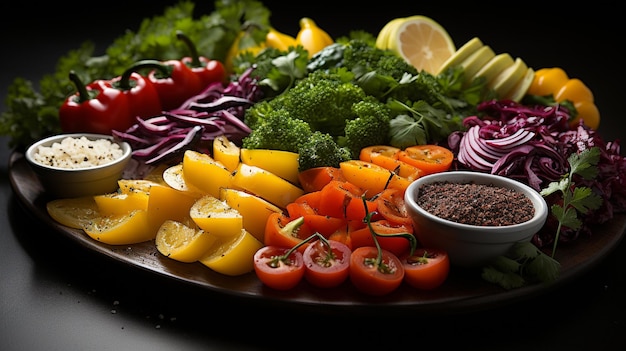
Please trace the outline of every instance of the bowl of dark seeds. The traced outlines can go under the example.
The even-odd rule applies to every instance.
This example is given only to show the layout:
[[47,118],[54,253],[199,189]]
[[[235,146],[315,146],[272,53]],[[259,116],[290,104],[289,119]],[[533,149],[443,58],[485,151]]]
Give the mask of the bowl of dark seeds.
[[470,267],[483,265],[498,256],[504,255],[517,242],[529,242],[545,223],[548,215],[548,206],[543,197],[534,189],[516,180],[502,176],[470,171],[448,171],[420,177],[410,184],[405,193],[405,201],[408,212],[412,219],[416,236],[421,246],[446,250],[453,265]]

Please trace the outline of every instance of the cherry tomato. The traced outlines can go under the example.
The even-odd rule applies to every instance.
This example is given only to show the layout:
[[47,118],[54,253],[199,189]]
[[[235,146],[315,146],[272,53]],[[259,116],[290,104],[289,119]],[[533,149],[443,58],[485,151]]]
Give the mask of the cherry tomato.
[[312,168],[299,172],[298,176],[300,184],[303,190],[308,193],[321,190],[322,188],[332,180],[336,180],[345,181],[340,169],[335,167],[318,167]]
[[454,158],[452,151],[445,147],[428,143],[427,145],[417,145],[408,147],[401,151],[398,156],[399,160],[406,162],[422,170],[425,175],[449,170]]
[[404,192],[398,189],[388,188],[379,194],[375,201],[377,202],[377,212],[384,218],[390,222],[399,224],[413,226],[412,221],[407,211],[404,199]]
[[332,240],[325,242],[321,240],[317,240],[309,245],[306,249],[303,255],[305,270],[304,276],[307,281],[316,287],[327,288],[336,287],[345,281],[349,275],[349,270],[351,250],[346,244]]
[[448,276],[450,268],[450,260],[446,251],[438,249],[417,248],[412,255],[405,254],[401,259],[405,272],[404,281],[412,287],[423,290],[428,290],[436,288],[444,283]]
[[[320,195],[319,214],[338,218],[342,218],[350,220],[363,220],[366,214],[375,211],[376,207],[375,202],[367,200],[364,205],[363,200],[364,190],[357,186],[349,182],[335,180],[331,180],[321,191]],[[367,204],[367,213],[365,208]]]
[[366,294],[377,296],[385,295],[394,291],[402,284],[405,273],[402,263],[396,255],[384,249],[381,252],[381,259],[378,261],[378,252],[377,248],[368,246],[357,248],[352,252],[350,259],[350,280],[357,290]]
[[255,273],[261,282],[267,286],[279,290],[288,290],[294,288],[303,278],[305,271],[304,263],[302,253],[296,250],[292,251],[288,256],[284,256],[290,251],[291,248],[275,246],[265,246],[255,252],[253,257]]
[[[377,236],[377,241],[382,248],[396,255],[400,255],[409,251],[411,243],[407,238],[400,236],[387,237],[384,235],[400,234],[404,233],[413,235],[413,229],[412,225],[398,224],[382,219],[370,223],[375,233],[382,234]],[[375,242],[369,227],[365,225],[363,228],[355,230],[350,233],[352,248],[355,249],[360,247],[375,246]]]

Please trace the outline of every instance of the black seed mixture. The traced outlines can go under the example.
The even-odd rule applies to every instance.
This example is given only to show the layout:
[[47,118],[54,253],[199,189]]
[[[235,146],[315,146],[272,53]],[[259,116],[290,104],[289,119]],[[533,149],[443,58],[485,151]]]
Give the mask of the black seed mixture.
[[460,223],[481,226],[503,226],[521,223],[530,220],[534,215],[534,208],[531,201],[524,195],[513,190],[493,185],[471,183],[463,184],[447,182],[434,182],[436,183],[421,185],[416,203],[430,213],[441,218]]

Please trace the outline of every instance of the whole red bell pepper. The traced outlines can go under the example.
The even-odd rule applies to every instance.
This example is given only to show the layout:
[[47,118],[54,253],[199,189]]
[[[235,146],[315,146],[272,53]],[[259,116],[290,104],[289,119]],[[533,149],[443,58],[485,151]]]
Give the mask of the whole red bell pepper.
[[130,125],[136,123],[136,117],[147,118],[162,114],[163,110],[158,91],[151,81],[146,77],[141,75],[133,70],[132,66],[131,68],[125,71],[122,75],[112,79],[111,83],[113,87],[122,91],[127,97],[130,110]]
[[61,129],[65,132],[69,133],[84,132],[110,135],[112,130],[125,130],[132,124],[130,118],[130,109],[127,97],[122,91],[113,87],[109,81],[103,80],[96,80],[86,86],[74,71],[70,71],[69,76],[70,80],[74,83],[77,88],[77,93],[68,97],[59,109],[59,114]]
[[198,94],[202,91],[203,87],[198,77],[189,67],[179,60],[168,60],[164,61],[150,60],[143,60],[136,62],[133,66],[133,70],[137,71],[146,68],[153,68],[147,75],[149,81],[153,84],[157,91],[161,104],[163,110],[172,110],[178,107],[189,98]]
[[225,83],[227,77],[224,65],[218,60],[213,60],[198,54],[196,47],[189,37],[185,35],[181,30],[176,33],[178,39],[184,42],[190,51],[190,55],[181,59],[181,61],[187,65],[199,78],[202,84],[203,88],[206,88],[210,84],[218,82]]

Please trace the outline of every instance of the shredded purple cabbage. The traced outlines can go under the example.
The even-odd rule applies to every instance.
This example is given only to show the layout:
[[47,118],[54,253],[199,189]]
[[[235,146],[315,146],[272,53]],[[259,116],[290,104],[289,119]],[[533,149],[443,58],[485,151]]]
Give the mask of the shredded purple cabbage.
[[[467,131],[456,131],[447,138],[448,145],[457,156],[454,168],[493,173],[516,179],[539,191],[553,181],[560,179],[562,175],[569,172],[568,158],[570,154],[596,146],[602,151],[598,165],[598,176],[593,180],[575,179],[577,185],[588,187],[604,199],[602,207],[584,215],[582,228],[576,231],[565,228],[559,236],[559,241],[568,242],[576,239],[581,235],[591,236],[590,225],[603,223],[613,218],[614,214],[626,212],[626,158],[620,154],[620,141],[606,142],[593,130],[581,123],[573,127],[569,125],[570,116],[568,110],[560,106],[527,106],[511,101],[490,100],[477,105],[480,116],[470,116],[463,121]],[[539,247],[551,245],[555,239],[556,224],[550,216],[543,230],[533,238],[533,242]],[[534,133],[532,137],[509,148],[504,144],[495,141],[514,135],[520,128]],[[561,199],[553,195],[547,199],[549,205]],[[463,154],[463,148],[477,148]],[[501,145],[500,149],[492,145]],[[477,132],[471,128],[479,128]],[[494,160],[494,155],[500,157]]]
[[126,141],[131,145],[133,158],[139,162],[149,166],[155,166],[161,163],[171,163],[180,160],[185,150],[191,149],[202,152],[207,152],[211,150],[212,142],[217,136],[224,135],[231,141],[238,143],[252,131],[243,121],[244,115],[247,108],[261,99],[262,93],[258,86],[256,81],[251,75],[252,67],[240,76],[237,80],[225,85],[219,82],[211,84],[203,91],[187,100],[177,108],[149,118],[137,118],[137,123],[124,131],[111,131],[116,138]]

